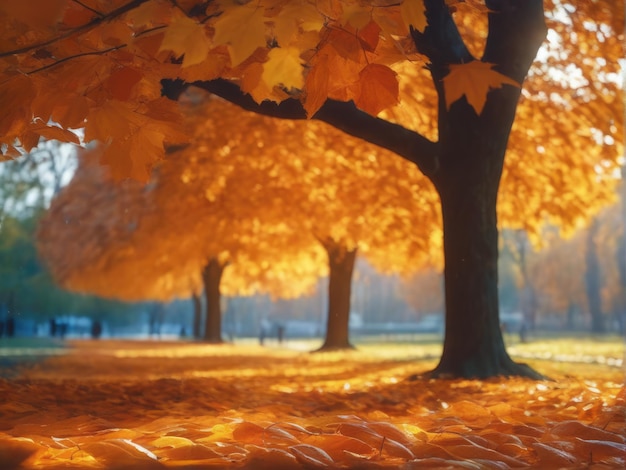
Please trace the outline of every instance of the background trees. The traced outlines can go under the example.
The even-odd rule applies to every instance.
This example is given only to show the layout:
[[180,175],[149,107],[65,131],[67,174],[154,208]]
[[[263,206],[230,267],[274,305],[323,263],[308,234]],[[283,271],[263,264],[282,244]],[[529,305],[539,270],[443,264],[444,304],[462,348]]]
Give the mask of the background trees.
[[[6,64],[1,93],[12,112],[0,123],[5,155],[16,154],[15,139],[28,148],[35,134],[76,140],[68,129],[85,123],[86,139],[112,140],[102,158],[118,172],[146,177],[148,165],[162,154],[163,144],[184,141],[179,129],[166,123],[176,121],[172,105],[161,99],[158,80],[169,77],[175,80],[163,82],[165,94],[174,98],[187,83],[197,84],[248,109],[288,118],[314,117],[392,151],[414,163],[434,182],[442,201],[445,232],[447,333],[440,373],[458,375],[526,373],[509,362],[500,339],[497,317],[497,247],[495,203],[503,160],[520,93],[514,82],[523,83],[545,33],[542,1],[486,0],[486,9],[468,9],[460,3],[429,0],[396,5],[292,2],[277,5],[269,1],[256,5],[225,2],[196,6],[194,2],[177,5],[137,0],[113,5],[105,12],[76,3],[60,6],[44,19],[26,14],[27,9],[5,7],[3,40],[26,45],[1,52]],[[621,11],[610,2],[598,2],[578,8],[571,4],[547,2],[552,48],[546,50],[545,65],[531,70],[517,124],[522,135],[541,138],[539,145],[516,147],[511,133],[512,155],[517,147],[521,166],[531,163],[527,153],[533,151],[558,189],[567,187],[549,156],[562,157],[574,178],[592,184],[614,170],[619,155],[622,113],[616,113],[617,62],[620,52]],[[403,98],[398,77],[390,66],[403,63],[414,71],[413,91],[420,98],[436,93],[437,101],[412,101],[420,106],[436,103],[438,132],[413,128],[415,121],[372,117]],[[588,216],[589,206],[570,204],[566,196],[553,213],[570,206],[569,219]],[[534,129],[538,109],[557,124]],[[64,87],[51,97],[49,84],[65,78]],[[468,309],[477,329],[469,334],[464,328]],[[563,69],[567,75],[551,72],[576,57],[576,67]],[[551,54],[561,43],[574,45],[565,54]],[[119,159],[121,147],[131,149],[130,159]],[[590,60],[572,54],[581,50]],[[520,195],[527,185],[516,183]],[[47,124],[50,117],[63,127]],[[403,114],[419,115],[413,108]]]

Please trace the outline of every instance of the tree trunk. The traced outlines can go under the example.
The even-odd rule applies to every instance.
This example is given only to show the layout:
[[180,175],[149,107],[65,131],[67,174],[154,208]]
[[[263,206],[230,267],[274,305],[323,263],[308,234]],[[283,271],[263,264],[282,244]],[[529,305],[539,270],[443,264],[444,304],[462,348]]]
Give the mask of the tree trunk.
[[352,275],[356,257],[357,248],[349,250],[344,246],[330,239],[325,239],[322,243],[328,255],[330,273],[329,273],[328,296],[327,327],[325,341],[318,351],[324,351],[348,349],[355,349],[349,340],[349,324],[351,291]]
[[193,315],[192,334],[194,339],[199,339],[201,336],[202,304],[200,295],[194,292],[192,296],[193,306]]
[[595,239],[598,229],[598,221],[594,218],[589,226],[587,235],[585,259],[586,263],[585,278],[585,285],[587,296],[589,310],[591,317],[591,331],[595,333],[601,333],[605,332],[604,318],[602,313],[601,290],[601,281],[600,266],[597,254],[597,249]]
[[[444,231],[446,326],[443,353],[439,363],[431,375],[437,377],[454,377],[481,378],[502,375],[522,375],[540,379],[541,375],[524,365],[514,363],[506,351],[500,326],[498,291],[498,238],[496,208],[497,195],[507,145],[521,91],[510,84],[490,90],[483,108],[478,114],[465,97],[447,106],[443,79],[449,72],[451,64],[461,64],[475,60],[465,46],[445,3],[438,0],[427,0],[425,4],[428,26],[423,33],[412,31],[417,48],[431,59],[430,69],[439,98],[438,121],[440,152],[438,169],[429,175],[440,196]],[[542,1],[538,0],[488,0],[489,32],[482,61],[495,65],[493,69],[522,83],[545,35]]]
[[206,307],[206,317],[203,341],[217,345],[223,343],[221,332],[221,324],[222,320],[221,309],[221,301],[220,284],[223,271],[225,266],[213,257],[204,268],[202,274],[205,289]]

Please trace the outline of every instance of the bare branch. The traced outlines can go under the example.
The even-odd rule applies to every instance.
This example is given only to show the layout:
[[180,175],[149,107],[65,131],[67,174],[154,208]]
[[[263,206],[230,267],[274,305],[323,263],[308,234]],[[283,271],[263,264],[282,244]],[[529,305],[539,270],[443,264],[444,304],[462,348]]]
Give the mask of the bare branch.
[[62,34],[51,39],[17,49],[0,52],[0,57],[4,57],[12,55],[26,53],[49,45],[72,36],[83,32],[93,28],[104,22],[109,21],[130,11],[136,8],[149,0],[132,0],[132,1],[114,10],[103,16],[98,17],[83,25],[69,30]]
[[92,12],[100,17],[104,17],[105,15],[99,11],[85,4],[78,0],[71,0],[75,3],[88,10]]
[[56,61],[47,65],[31,71],[24,74],[26,75],[31,75],[54,67],[70,60],[86,56],[104,55],[104,54],[127,47],[127,44],[123,44],[118,46],[117,46],[104,50],[83,53],[70,56],[64,58]]
[[[407,129],[399,125],[370,115],[358,109],[352,101],[346,102],[328,99],[312,118],[325,122],[348,134],[391,151],[417,165],[424,174],[429,177],[435,174],[438,168],[438,159],[439,145],[416,132]],[[307,119],[307,114],[299,99],[291,98],[278,103],[267,101],[256,103],[250,95],[243,93],[235,83],[222,79],[189,83],[179,80],[162,80],[162,94],[171,99],[176,99],[190,85],[197,86],[241,107],[246,110],[273,117],[284,119]]]

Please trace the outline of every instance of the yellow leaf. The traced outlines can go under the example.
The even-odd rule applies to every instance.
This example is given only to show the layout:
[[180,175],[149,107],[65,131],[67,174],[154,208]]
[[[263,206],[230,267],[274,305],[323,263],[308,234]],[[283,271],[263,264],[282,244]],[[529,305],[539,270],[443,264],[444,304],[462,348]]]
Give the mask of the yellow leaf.
[[422,33],[425,29],[427,24],[423,0],[404,0],[401,6],[401,15],[407,27],[411,26]]
[[193,65],[203,62],[207,57],[210,47],[210,42],[206,35],[204,26],[185,16],[179,13],[173,17],[166,31],[162,42],[159,51],[168,50],[172,50],[175,54],[179,56],[184,54],[183,67],[187,67]]
[[341,20],[341,24],[348,24],[357,30],[361,29],[371,21],[372,15],[372,7],[364,7],[358,4],[349,4],[343,6],[343,12]]
[[519,88],[520,84],[514,80],[492,69],[494,64],[478,61],[473,61],[465,64],[454,64],[450,65],[450,73],[443,79],[445,93],[446,105],[448,109],[456,101],[465,95],[468,102],[474,109],[478,115],[481,113],[487,100],[487,95],[490,89],[499,88],[504,84],[508,84]]
[[295,42],[301,40],[301,33],[313,31],[318,32],[324,27],[324,18],[314,5],[304,0],[294,0],[287,3],[272,20],[274,37],[280,47],[286,47]]
[[302,60],[299,56],[299,50],[293,47],[286,48],[274,48],[269,51],[268,56],[268,60],[263,66],[262,80],[271,88],[277,86],[281,86],[287,90],[294,89],[302,89],[304,83],[303,74]]
[[213,39],[214,45],[228,45],[230,54],[232,65],[237,66],[246,59],[259,47],[266,47],[266,42],[264,16],[264,11],[255,1],[244,5],[234,1],[224,1],[220,3],[224,11],[214,23],[215,33]]

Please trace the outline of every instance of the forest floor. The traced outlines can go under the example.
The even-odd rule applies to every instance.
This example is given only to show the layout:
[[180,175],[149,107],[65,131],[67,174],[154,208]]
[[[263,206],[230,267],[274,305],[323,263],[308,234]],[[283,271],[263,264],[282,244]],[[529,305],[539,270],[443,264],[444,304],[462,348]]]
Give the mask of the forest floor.
[[0,469],[167,469],[245,468],[249,469],[380,468],[498,468],[580,468],[609,469],[626,467],[626,392],[624,386],[624,343],[617,339],[601,342],[578,339],[540,340],[509,345],[510,352],[554,380],[544,382],[519,379],[461,380],[405,380],[434,368],[440,345],[433,343],[363,343],[353,352],[308,354],[309,342],[269,343],[264,347],[251,343],[215,346],[176,341],[77,340],[39,345],[0,341],[0,397]]

